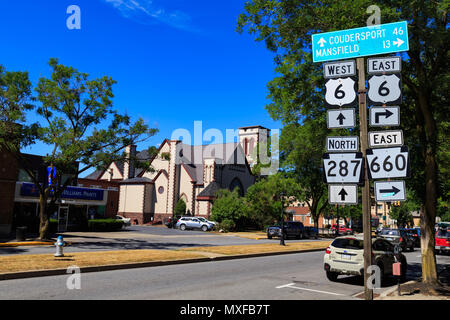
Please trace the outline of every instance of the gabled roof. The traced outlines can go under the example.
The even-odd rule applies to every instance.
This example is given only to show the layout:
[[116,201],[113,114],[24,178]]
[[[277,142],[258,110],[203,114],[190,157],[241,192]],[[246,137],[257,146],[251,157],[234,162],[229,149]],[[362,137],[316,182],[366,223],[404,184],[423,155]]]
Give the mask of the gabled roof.
[[208,199],[215,197],[216,193],[219,191],[220,187],[220,185],[216,182],[211,182],[205,189],[198,194],[197,198],[198,200],[202,200],[206,198],[210,198]]

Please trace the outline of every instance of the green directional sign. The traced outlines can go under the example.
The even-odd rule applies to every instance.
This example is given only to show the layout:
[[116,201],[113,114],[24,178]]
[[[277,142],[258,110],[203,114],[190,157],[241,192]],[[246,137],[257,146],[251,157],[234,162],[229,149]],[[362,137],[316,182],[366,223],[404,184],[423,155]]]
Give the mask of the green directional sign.
[[336,31],[312,35],[312,44],[313,62],[320,62],[345,59],[398,52],[409,50],[408,34],[406,21],[398,22],[359,28]]

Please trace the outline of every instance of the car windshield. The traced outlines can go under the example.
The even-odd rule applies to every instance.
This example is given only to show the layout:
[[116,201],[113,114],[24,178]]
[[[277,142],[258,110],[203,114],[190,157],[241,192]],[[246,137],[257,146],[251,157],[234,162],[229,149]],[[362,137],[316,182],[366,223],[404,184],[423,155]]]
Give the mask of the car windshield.
[[384,229],[383,231],[382,229],[381,235],[386,235],[399,236],[400,234],[401,233],[397,230]]
[[201,221],[205,222],[207,220],[205,218],[199,217],[198,219]]
[[332,244],[333,247],[345,249],[355,249],[360,250],[358,249],[363,249],[363,241],[361,240],[350,238],[343,238],[339,239],[335,239]]
[[437,234],[437,237],[444,238],[450,238],[450,233],[446,230],[439,230]]

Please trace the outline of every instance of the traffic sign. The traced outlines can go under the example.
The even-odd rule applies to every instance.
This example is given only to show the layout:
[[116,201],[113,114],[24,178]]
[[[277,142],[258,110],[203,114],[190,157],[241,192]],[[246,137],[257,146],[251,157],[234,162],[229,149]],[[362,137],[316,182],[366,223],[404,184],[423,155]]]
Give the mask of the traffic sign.
[[395,74],[388,75],[374,75],[368,78],[368,92],[367,96],[370,104],[375,105],[385,104],[386,105],[392,105],[399,104],[402,100],[400,76]]
[[355,104],[357,96],[356,91],[356,81],[349,77],[345,78],[329,79],[326,83],[326,88],[325,101],[328,106],[337,106],[341,107]]
[[323,155],[324,169],[324,179],[326,183],[351,183],[349,184],[361,183],[363,178],[363,172],[362,168],[364,164],[363,161],[363,157],[361,151],[356,153],[326,153]]
[[374,183],[375,195],[376,201],[386,202],[397,201],[406,201],[406,189],[404,181],[376,181]]
[[341,78],[345,77],[354,76],[356,75],[356,65],[355,60],[349,60],[347,61],[342,61],[329,63],[325,63],[323,66],[324,70],[324,78],[328,79],[333,78]]
[[372,58],[368,58],[367,62],[368,70],[368,74],[379,74],[396,73],[400,73],[401,71],[401,57],[397,56],[391,56],[393,57]]
[[403,130],[389,130],[387,131],[372,131],[368,133],[369,137],[369,148],[389,147],[398,146],[402,146],[404,142],[403,139]]
[[405,21],[391,23],[371,26],[316,34],[312,35],[312,46],[313,62],[318,62],[338,60],[397,52],[405,51],[409,51],[409,46],[407,24]]
[[327,151],[328,152],[354,152],[358,151],[359,141],[359,137],[357,136],[341,136],[337,137],[327,137],[326,145]]
[[343,109],[333,109],[327,110],[327,126],[329,129],[338,128],[352,128],[354,127],[356,122],[355,119],[355,109],[353,108],[347,108]]
[[370,180],[378,179],[397,178],[402,178],[410,176],[409,167],[409,154],[407,146],[400,147],[379,149],[367,149],[366,153],[368,170],[368,176]]
[[329,204],[358,204],[358,190],[357,185],[329,185],[328,187],[329,195],[328,193]]
[[397,106],[392,106],[390,107],[371,107],[369,111],[369,120],[370,126],[400,126],[400,108]]

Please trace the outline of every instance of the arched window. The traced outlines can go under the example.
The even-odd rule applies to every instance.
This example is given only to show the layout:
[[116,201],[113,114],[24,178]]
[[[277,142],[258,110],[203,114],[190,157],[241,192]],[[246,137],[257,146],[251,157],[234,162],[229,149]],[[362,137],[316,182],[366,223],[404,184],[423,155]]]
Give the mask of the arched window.
[[237,187],[240,196],[244,196],[244,190],[243,186],[241,182],[238,178],[234,178],[231,183],[229,188],[231,192],[232,191],[234,191]]

